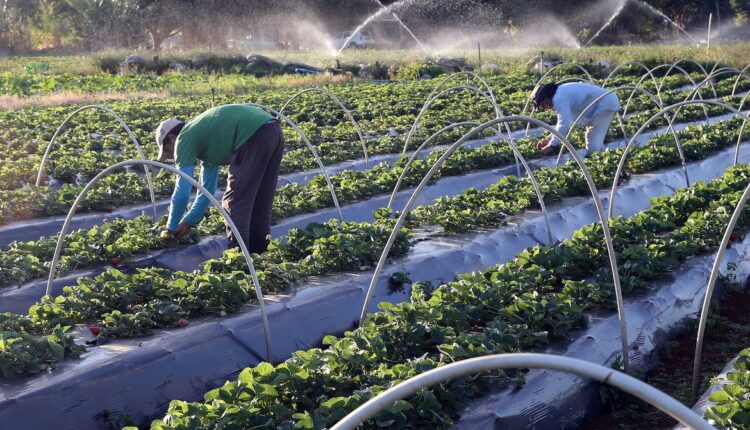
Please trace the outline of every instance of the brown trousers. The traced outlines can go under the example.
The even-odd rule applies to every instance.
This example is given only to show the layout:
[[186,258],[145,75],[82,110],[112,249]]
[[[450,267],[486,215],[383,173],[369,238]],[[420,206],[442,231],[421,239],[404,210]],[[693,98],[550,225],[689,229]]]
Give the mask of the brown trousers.
[[[227,187],[222,200],[222,206],[228,212],[239,231],[241,237],[251,253],[263,253],[269,245],[268,236],[270,232],[273,200],[275,194],[284,147],[283,133],[278,122],[270,122],[265,124],[241,147],[233,154],[230,163]],[[227,225],[227,233],[230,247],[238,247],[238,240]]]

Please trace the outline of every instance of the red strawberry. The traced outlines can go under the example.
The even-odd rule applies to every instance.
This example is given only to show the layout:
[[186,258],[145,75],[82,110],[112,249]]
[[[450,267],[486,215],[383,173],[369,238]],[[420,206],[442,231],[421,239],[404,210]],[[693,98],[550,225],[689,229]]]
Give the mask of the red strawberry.
[[117,257],[113,257],[111,260],[111,264],[116,267],[120,265],[121,263],[121,258]]
[[184,328],[188,324],[187,320],[183,319],[179,319],[178,322],[178,326],[182,328]]
[[101,328],[96,326],[92,326],[90,327],[89,328],[90,332],[95,336],[97,336],[100,334],[101,330]]

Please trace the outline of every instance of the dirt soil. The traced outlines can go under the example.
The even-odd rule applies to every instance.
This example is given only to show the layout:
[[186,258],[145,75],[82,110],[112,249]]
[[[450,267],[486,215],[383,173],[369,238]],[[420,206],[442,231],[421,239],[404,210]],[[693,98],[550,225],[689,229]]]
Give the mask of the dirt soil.
[[[702,365],[703,379],[701,393],[707,389],[713,377],[721,372],[728,362],[742,350],[750,346],[750,290],[747,282],[744,290],[727,288],[722,295],[718,306],[709,318],[704,344]],[[659,362],[657,367],[646,375],[645,381],[674,397],[690,407],[694,404],[691,398],[691,383],[695,342],[697,334],[697,321],[659,351]],[[609,389],[603,389],[602,394],[610,399],[610,409],[584,428],[588,430],[604,430],[619,429],[626,430],[647,429],[656,430],[673,428],[677,422],[655,408],[627,394]]]

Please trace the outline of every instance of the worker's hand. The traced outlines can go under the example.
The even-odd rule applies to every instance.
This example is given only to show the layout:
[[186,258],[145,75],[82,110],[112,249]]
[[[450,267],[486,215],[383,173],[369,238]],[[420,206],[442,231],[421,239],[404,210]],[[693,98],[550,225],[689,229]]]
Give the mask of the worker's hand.
[[171,239],[173,236],[173,232],[169,231],[170,230],[163,229],[160,234],[160,238],[163,239]]
[[548,137],[540,140],[539,141],[537,144],[537,148],[538,150],[542,150],[544,148],[549,144],[550,138]]
[[187,234],[193,226],[188,223],[184,222],[181,222],[178,227],[173,233],[175,238],[181,238]]

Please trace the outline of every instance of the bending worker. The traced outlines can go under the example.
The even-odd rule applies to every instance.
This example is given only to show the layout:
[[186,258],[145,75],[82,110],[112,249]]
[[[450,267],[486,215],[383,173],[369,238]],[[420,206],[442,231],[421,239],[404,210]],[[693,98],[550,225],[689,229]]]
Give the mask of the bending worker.
[[[588,106],[609,90],[587,83],[575,82],[558,85],[554,83],[539,86],[532,95],[535,108],[544,110],[553,109],[557,112],[557,122],[556,129],[561,135],[566,137],[574,121],[586,110],[583,117],[577,122],[576,126],[586,128],[586,146],[588,154],[602,150],[607,131],[614,115],[621,108],[617,95],[613,92],[598,100],[594,105],[587,109]],[[552,134],[538,142],[537,147],[543,154],[547,155],[559,150],[560,140]]]
[[[241,238],[235,237],[228,226],[226,230],[231,247],[238,247],[238,240],[243,240],[251,253],[262,253],[268,248],[272,208],[284,146],[283,134],[280,125],[271,115],[260,109],[240,104],[234,104],[211,108],[186,124],[174,117],[160,123],[156,131],[156,138],[159,149],[159,161],[175,160],[176,167],[192,177],[198,161],[202,162],[201,183],[211,193],[216,192],[219,166],[229,165],[227,185],[221,205],[228,212],[239,231]],[[201,220],[210,203],[207,197],[199,193],[187,214],[183,217],[193,188],[185,179],[179,178],[174,187],[166,229],[179,239]]]

